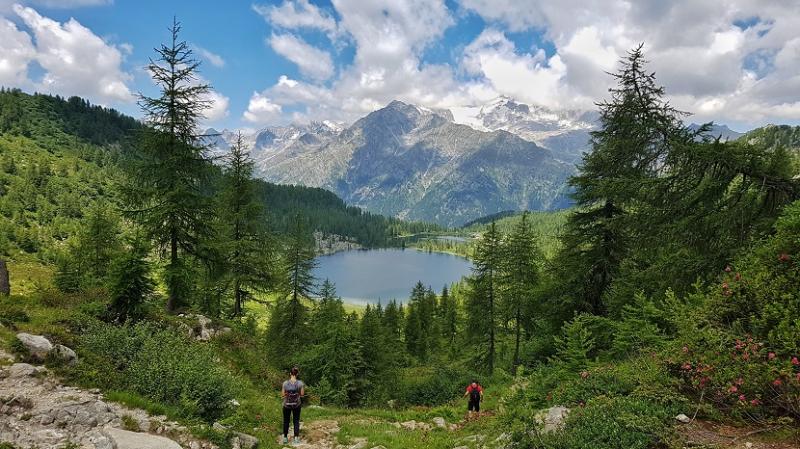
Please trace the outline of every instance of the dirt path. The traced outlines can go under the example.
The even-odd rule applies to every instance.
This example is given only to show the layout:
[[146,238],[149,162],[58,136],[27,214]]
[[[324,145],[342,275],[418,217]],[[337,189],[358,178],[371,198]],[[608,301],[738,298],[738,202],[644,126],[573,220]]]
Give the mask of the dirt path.
[[679,427],[678,431],[684,442],[684,447],[712,447],[722,449],[800,449],[800,437],[787,440],[774,441],[770,438],[769,431],[778,429],[768,427],[762,428],[738,427],[698,420],[690,424]]

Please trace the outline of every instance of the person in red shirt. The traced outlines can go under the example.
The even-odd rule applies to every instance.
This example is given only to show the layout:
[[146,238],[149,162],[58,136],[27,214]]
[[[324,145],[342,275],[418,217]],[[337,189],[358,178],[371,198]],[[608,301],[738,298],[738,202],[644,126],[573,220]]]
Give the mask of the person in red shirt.
[[469,398],[468,407],[468,415],[471,419],[474,413],[480,413],[480,403],[483,398],[483,390],[477,380],[473,380],[471,384],[467,387],[464,396]]

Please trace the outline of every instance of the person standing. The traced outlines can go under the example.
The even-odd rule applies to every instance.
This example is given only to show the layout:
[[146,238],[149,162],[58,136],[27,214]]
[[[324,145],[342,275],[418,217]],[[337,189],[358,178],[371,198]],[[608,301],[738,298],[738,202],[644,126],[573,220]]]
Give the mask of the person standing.
[[295,366],[290,370],[290,379],[284,382],[282,388],[283,410],[283,444],[288,444],[288,434],[290,419],[291,418],[293,425],[294,444],[300,444],[300,415],[302,404],[302,399],[305,394],[305,386],[303,382],[298,379],[299,372],[299,368]]
[[473,418],[473,413],[480,413],[480,404],[483,398],[483,390],[481,386],[477,381],[478,380],[473,380],[471,384],[467,388],[464,397],[469,397],[468,406],[468,414],[469,418]]

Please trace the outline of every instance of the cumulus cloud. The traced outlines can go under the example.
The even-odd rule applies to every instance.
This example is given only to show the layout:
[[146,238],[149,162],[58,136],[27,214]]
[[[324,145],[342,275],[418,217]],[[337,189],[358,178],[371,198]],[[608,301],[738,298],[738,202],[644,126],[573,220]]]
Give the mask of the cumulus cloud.
[[254,92],[249,101],[248,107],[243,117],[247,121],[254,124],[268,124],[273,122],[279,118],[282,112],[281,106],[272,102],[271,100],[261,93]]
[[334,72],[334,66],[330,54],[311,45],[295,35],[289,34],[273,34],[267,41],[268,45],[278,54],[297,65],[302,74],[317,80],[325,80],[331,77]]
[[204,48],[197,45],[193,45],[194,50],[196,51],[203,60],[209,63],[214,67],[221,68],[225,66],[225,61],[223,57]]
[[3,18],[0,18],[0,85],[21,87],[28,84],[28,64],[36,56],[36,51],[28,34],[22,31],[18,30],[15,24]]
[[[42,16],[32,8],[15,5],[13,9],[33,35],[15,29],[6,19],[0,29],[4,38],[0,43],[4,55],[0,59],[7,68],[0,69],[0,77],[12,76],[11,85],[22,87],[32,86],[41,91],[69,95],[79,95],[101,103],[131,102],[134,98],[128,86],[133,77],[121,69],[123,56],[119,47],[109,44],[74,19],[61,23]],[[28,63],[35,61],[45,72],[41,80],[33,81],[27,78]]]
[[262,16],[269,23],[274,27],[293,30],[300,29],[313,29],[322,31],[332,38],[338,35],[338,27],[334,18],[307,0],[288,0],[278,6],[253,5],[253,9]]
[[203,115],[206,123],[212,123],[225,118],[229,115],[229,105],[230,101],[229,98],[214,90],[211,90],[201,99],[208,102],[209,107],[205,110]]

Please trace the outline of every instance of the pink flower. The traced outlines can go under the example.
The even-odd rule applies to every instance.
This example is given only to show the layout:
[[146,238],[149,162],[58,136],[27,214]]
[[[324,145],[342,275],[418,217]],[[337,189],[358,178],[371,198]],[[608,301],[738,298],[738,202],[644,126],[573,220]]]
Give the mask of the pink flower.
[[735,382],[735,384],[739,386],[743,385],[744,381],[743,378],[738,378]]
[[724,270],[726,272],[731,272],[732,270],[733,269],[729,266],[726,266]]
[[691,363],[690,363],[687,362],[682,365],[682,369],[688,371],[689,369],[690,371],[692,367]]
[[738,388],[734,385],[734,386],[729,387],[728,392],[733,393],[734,393],[738,392]]
[[688,346],[683,346],[682,349],[683,353],[688,353],[689,351],[689,350]]
[[760,400],[756,398],[757,399],[752,399],[750,402],[751,405],[756,406],[760,405]]
[[798,372],[796,376],[796,379],[799,383],[800,381],[800,372]]
[[727,290],[729,288],[729,284],[726,282],[725,281],[722,285],[723,290]]
[[775,386],[781,386],[782,384],[782,380],[779,378],[777,378],[771,383]]
[[776,358],[776,354],[773,352],[769,352],[768,355],[768,360],[774,360]]
[[746,400],[746,396],[744,394],[740,394],[738,398],[739,400],[740,401],[745,402]]
[[782,262],[786,262],[790,260],[790,256],[789,255],[785,253],[781,253],[778,258],[778,260]]
[[796,366],[800,366],[800,359],[796,356],[791,359],[791,361],[792,365]]

